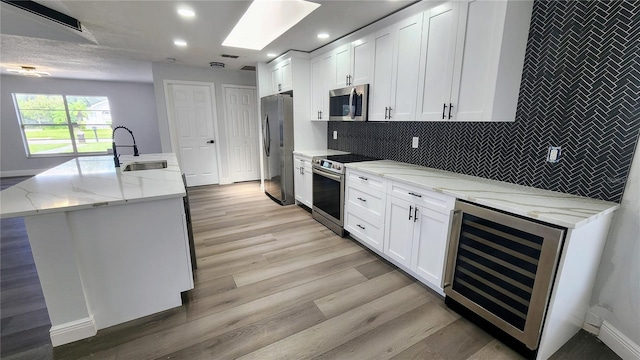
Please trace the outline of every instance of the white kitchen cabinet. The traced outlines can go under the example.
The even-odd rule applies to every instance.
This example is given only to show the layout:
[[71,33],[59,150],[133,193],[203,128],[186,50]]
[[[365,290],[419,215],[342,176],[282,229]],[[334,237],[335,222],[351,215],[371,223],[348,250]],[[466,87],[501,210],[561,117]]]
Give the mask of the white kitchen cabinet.
[[356,171],[351,169],[347,169],[345,185],[345,219],[344,228],[356,238],[365,245],[379,252],[383,252],[385,207],[386,198],[385,187],[386,182],[383,178],[365,173]]
[[298,204],[302,204],[310,208],[312,207],[313,190],[312,189],[312,176],[311,159],[300,155],[294,155],[294,185],[295,199]]
[[274,64],[271,69],[272,87],[272,93],[278,93],[287,91],[292,90],[292,73],[291,58],[285,59]]
[[332,82],[330,85],[330,89],[341,88],[349,85],[350,81],[349,77],[351,76],[351,48],[350,44],[346,44],[333,50],[333,66],[334,70],[332,74],[333,75]]
[[351,76],[349,85],[361,85],[370,83],[372,66],[372,60],[373,62],[371,51],[372,47],[371,40],[372,36],[367,36],[352,42],[351,45],[351,71],[350,76]]
[[423,51],[420,63],[417,112],[419,120],[492,121],[514,121],[533,1],[510,1],[464,0],[446,3],[425,12],[422,42]]
[[371,103],[369,109],[369,120],[380,121],[392,120],[405,121],[415,120],[418,80],[416,73],[420,63],[420,54],[422,27],[422,13],[420,13],[375,33],[372,40],[373,44],[373,67],[372,84],[370,90]]
[[332,61],[332,53],[328,53],[319,56],[311,60],[310,65],[311,106],[310,111],[310,116],[311,120],[329,120],[329,94],[330,72]]
[[450,221],[450,213],[455,204],[455,198],[450,196],[394,181],[389,184],[387,200],[387,211],[384,253],[392,259],[409,269],[414,276],[438,292],[442,293],[443,285],[443,278]]

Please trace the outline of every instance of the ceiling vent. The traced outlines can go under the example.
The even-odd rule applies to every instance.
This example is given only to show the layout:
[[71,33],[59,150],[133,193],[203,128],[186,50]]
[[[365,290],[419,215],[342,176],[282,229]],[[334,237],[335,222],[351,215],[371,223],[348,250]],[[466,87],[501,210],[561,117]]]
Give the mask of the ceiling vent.
[[254,66],[250,66],[246,65],[244,66],[239,70],[255,71],[256,71],[256,67]]
[[0,0],[3,2],[12,5],[21,9],[71,28],[78,31],[82,32],[82,29],[80,21],[72,17],[52,9],[30,0]]
[[236,59],[240,57],[238,55],[222,54],[221,56],[224,58],[227,58]]
[[209,63],[210,67],[215,68],[224,68],[225,66],[225,64],[221,62],[211,62]]

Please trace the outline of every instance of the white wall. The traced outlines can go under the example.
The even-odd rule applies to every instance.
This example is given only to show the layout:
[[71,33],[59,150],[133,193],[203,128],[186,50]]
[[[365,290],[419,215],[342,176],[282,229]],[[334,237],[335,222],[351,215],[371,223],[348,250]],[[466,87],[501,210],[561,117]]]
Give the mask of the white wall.
[[598,272],[591,302],[592,307],[590,312],[608,322],[636,344],[640,344],[640,154],[635,155],[620,208],[614,214],[608,238]]
[[164,86],[164,80],[173,80],[203,82],[215,83],[216,111],[217,120],[220,139],[216,139],[219,146],[221,163],[220,166],[220,176],[221,182],[228,182],[224,180],[229,178],[229,172],[226,136],[226,131],[223,102],[224,102],[224,94],[221,86],[224,84],[250,86],[256,86],[256,75],[253,71],[218,69],[198,67],[167,63],[153,63],[152,69],[157,110],[160,136],[163,152],[176,152],[172,148],[171,143],[166,105]]
[[[146,83],[113,82],[46,78],[30,78],[22,76],[2,75],[0,93],[0,144],[0,171],[2,176],[10,176],[34,174],[62,163],[76,156],[34,157],[28,158],[25,152],[19,125],[11,93],[28,93],[107,96],[110,104],[112,121],[114,126],[123,125],[129,127],[134,133],[140,153],[155,153],[161,151],[161,146],[152,84]],[[124,153],[128,153],[129,149],[123,149]]]

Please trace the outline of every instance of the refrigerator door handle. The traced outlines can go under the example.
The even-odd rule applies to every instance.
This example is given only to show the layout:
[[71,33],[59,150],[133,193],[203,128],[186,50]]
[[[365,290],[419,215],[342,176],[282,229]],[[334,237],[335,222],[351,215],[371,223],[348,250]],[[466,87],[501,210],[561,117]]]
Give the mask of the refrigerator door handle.
[[263,145],[265,152],[265,154],[268,158],[270,155],[270,133],[269,118],[267,114],[265,117],[265,124],[263,128]]

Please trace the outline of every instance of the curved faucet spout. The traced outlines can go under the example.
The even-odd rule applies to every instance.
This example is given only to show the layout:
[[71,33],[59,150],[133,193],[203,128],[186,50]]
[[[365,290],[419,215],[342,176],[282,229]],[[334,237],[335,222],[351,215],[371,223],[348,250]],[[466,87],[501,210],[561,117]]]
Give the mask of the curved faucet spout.
[[[136,143],[135,138],[132,131],[127,128],[128,127],[122,126],[118,126],[113,129],[112,136],[112,148],[113,150],[115,167],[120,167],[119,156],[117,152],[117,148],[118,146],[123,147],[133,147],[134,152],[134,156],[139,156],[139,154]],[[124,129],[129,132],[131,136],[133,141],[133,145],[116,145],[115,140],[115,132],[119,129]]]

